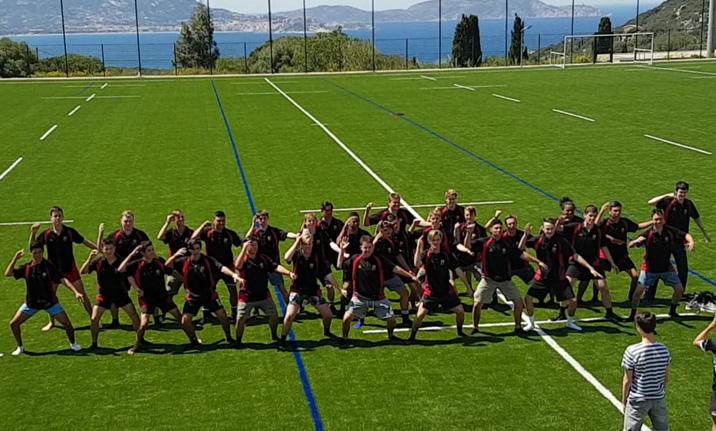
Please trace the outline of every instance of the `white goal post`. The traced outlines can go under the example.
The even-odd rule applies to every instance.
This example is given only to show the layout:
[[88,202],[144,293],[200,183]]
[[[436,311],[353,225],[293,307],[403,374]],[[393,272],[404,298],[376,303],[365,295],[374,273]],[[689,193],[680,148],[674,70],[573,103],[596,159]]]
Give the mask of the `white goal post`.
[[[653,64],[654,56],[654,32],[638,32],[636,33],[602,34],[568,35],[564,37],[561,51],[550,51],[550,64],[562,68],[570,64],[583,63],[592,63],[600,55],[607,54],[602,52],[595,54],[598,46],[608,42],[610,59],[614,61]],[[614,48],[615,44],[619,45],[623,51],[615,52]]]

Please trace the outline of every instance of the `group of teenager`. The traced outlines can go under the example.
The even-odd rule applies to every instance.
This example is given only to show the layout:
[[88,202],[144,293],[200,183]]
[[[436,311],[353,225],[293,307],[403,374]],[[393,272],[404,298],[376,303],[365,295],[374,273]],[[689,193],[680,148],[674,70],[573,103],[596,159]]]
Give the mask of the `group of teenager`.
[[[537,233],[529,223],[520,231],[516,215],[503,216],[499,209],[483,226],[476,221],[477,208],[459,206],[455,189],[445,193],[446,205],[431,211],[426,221],[411,208],[404,208],[399,194],[390,193],[387,207],[374,213],[372,203],[367,204],[363,216],[353,211],[344,222],[333,216],[333,203],[323,202],[320,219],[313,213],[305,214],[301,227],[294,234],[271,225],[268,211],[257,212],[244,236],[226,227],[226,216],[221,210],[195,230],[186,226],[184,213],[177,209],[168,216],[156,238],[168,246],[168,259],[159,257],[147,234],[134,226],[134,215],[130,210],[121,213],[121,228],[106,235],[104,223],[99,226],[96,243],[65,224],[61,207],[50,209],[52,227],[41,232],[39,223],[32,226],[30,240],[31,262],[17,266],[24,253],[18,250],[6,271],[6,276],[26,280],[27,297],[10,324],[18,346],[13,355],[24,352],[20,326],[41,309],[50,314],[50,322],[42,330],[52,329],[56,320],[65,328],[73,350],[79,350],[71,322],[57,298],[57,286],[68,286],[91,318],[92,348],[97,348],[101,317],[109,309],[113,316],[109,329],[119,326],[118,309],[126,311],[136,331],[135,343],[127,353],[133,354],[147,341],[143,338],[152,318],[160,324],[168,313],[178,320],[192,345],[202,344],[196,333],[213,314],[222,326],[226,339],[240,347],[247,320],[262,311],[267,317],[272,339],[284,345],[295,319],[308,304],[321,315],[325,337],[334,337],[330,329],[334,316],[342,317],[341,342],[348,342],[351,327],[359,328],[370,310],[387,325],[388,337],[393,340],[397,319],[385,288],[399,296],[401,324],[412,328],[406,343],[412,344],[426,315],[439,309],[454,311],[458,336],[469,337],[463,330],[465,312],[455,283],[459,278],[474,301],[472,334],[478,332],[482,309],[495,301],[498,293],[513,306],[516,333],[535,330],[534,301],[557,300],[561,310],[554,320],[565,320],[568,328],[579,331],[574,319],[579,302],[591,283],[601,297],[609,320],[634,320],[643,292],[653,291],[659,281],[674,288],[670,316],[678,317],[677,307],[688,278],[687,251],[693,250],[694,238],[687,232],[692,218],[710,242],[694,204],[687,198],[688,184],[679,181],[674,192],[650,199],[649,204],[655,206],[651,219],[638,224],[623,216],[620,202],[586,206],[581,218],[572,199],[561,199],[559,217],[545,218]],[[623,319],[613,312],[606,274],[610,270],[617,274],[623,272],[630,276],[631,315]],[[93,307],[82,280],[82,275],[96,273],[97,297]],[[640,272],[629,256],[628,247],[644,246],[645,250]],[[91,250],[86,260],[77,267],[73,244],[82,244]],[[230,315],[220,300],[216,285],[221,281],[229,291]],[[279,316],[270,286],[286,305],[279,335]],[[181,313],[173,300],[183,286],[187,295]],[[513,280],[515,276],[529,286],[525,298]],[[280,242],[294,240],[288,251],[281,255]],[[137,311],[129,293],[135,290],[141,313]],[[333,268],[342,273],[341,283],[334,277]],[[671,264],[672,255],[677,263],[678,275]],[[410,317],[411,305],[417,310],[413,321]],[[627,235],[642,231],[634,240]],[[375,226],[373,234],[363,229]]]

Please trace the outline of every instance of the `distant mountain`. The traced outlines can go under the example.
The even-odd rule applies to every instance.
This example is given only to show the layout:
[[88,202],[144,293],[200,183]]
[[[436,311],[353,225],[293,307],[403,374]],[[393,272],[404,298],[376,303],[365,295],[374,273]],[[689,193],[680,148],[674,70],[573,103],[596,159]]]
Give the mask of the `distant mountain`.
[[[459,20],[462,14],[475,14],[481,19],[505,19],[505,4],[504,0],[442,0],[442,20]],[[370,24],[372,12],[348,6],[318,6],[307,9],[306,14],[316,20],[330,25],[337,24]],[[429,0],[413,5],[406,9],[397,9],[375,12],[375,18],[377,22],[395,22],[438,21],[438,0]],[[510,0],[508,16],[511,17],[516,13],[524,18],[542,18],[565,17],[571,16],[571,6],[555,6],[549,5],[539,0]],[[601,16],[601,11],[592,7],[584,5],[575,5],[575,16],[579,17],[592,16]],[[303,16],[303,9],[286,12],[279,12],[280,15],[294,18]]]
[[[638,19],[640,31],[667,30],[683,31],[694,34],[700,32],[701,26],[702,0],[668,0],[656,7],[640,14]],[[633,31],[637,20],[633,19],[617,30],[622,31],[626,28]],[[707,23],[708,17],[708,9],[706,9],[706,16],[703,16]]]

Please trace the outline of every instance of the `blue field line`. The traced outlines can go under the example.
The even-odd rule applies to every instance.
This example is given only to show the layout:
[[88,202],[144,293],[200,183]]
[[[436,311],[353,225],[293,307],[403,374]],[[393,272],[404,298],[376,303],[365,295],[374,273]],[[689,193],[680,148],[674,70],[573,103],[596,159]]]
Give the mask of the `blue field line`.
[[[306,398],[312,415],[316,431],[323,431],[324,427],[310,383],[307,372],[296,342],[296,338],[292,329],[289,334],[293,349],[293,353],[297,366]],[[231,128],[226,115],[218,92],[213,80],[212,79],[211,84],[227,130],[233,149],[238,168],[239,169],[251,210],[254,215],[256,214],[256,208],[248,183],[241,160]],[[286,306],[282,298],[280,291],[277,286],[274,286],[284,316],[286,312]]]
[[94,83],[92,83],[86,87],[82,90],[80,91],[78,95],[83,95],[87,90],[93,86],[94,86]]
[[[403,115],[399,115],[394,111],[344,87],[324,78],[320,78],[325,82],[394,116],[413,125],[448,144],[500,172],[545,196],[555,201],[559,201],[559,198],[540,188],[524,180],[512,173],[498,166],[482,157],[459,145],[449,139]],[[705,276],[689,268],[689,273],[693,275],[712,286],[716,287],[716,281],[712,280]]]

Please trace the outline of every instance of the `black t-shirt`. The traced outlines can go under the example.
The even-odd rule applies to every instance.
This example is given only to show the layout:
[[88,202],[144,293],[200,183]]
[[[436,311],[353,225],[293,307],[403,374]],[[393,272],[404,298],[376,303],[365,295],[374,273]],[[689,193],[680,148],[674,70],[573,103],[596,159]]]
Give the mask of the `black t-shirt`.
[[[521,240],[524,235],[524,232],[516,228],[515,235],[511,236],[507,230],[503,234],[503,238],[507,239],[513,242],[516,248],[518,247]],[[522,268],[529,266],[529,262],[525,261],[518,256],[511,261],[511,267],[513,271]],[[532,238],[532,234],[527,239]]]
[[59,302],[56,296],[54,286],[61,283],[61,275],[57,268],[44,258],[40,263],[31,262],[15,268],[12,273],[15,279],[24,279],[26,284],[26,297],[25,304],[29,307],[35,309],[48,309]]
[[[408,227],[412,224],[415,218],[411,213],[403,208],[400,208],[397,213],[396,216],[400,222],[400,231],[406,231]],[[378,213],[374,214],[369,217],[369,225],[376,225],[385,220],[388,214],[391,214],[389,210],[386,209]]]
[[463,206],[456,205],[455,209],[451,210],[446,206],[441,209],[441,219],[442,225],[448,234],[450,243],[453,243],[454,239],[454,235],[455,225],[464,223],[466,221],[464,215],[465,211]]
[[595,268],[600,266],[600,254],[603,241],[603,232],[601,228],[595,224],[589,231],[583,223],[570,223],[564,226],[563,234],[568,241],[570,241],[576,253],[582,257]]
[[380,238],[375,245],[374,254],[375,254],[387,260],[393,264],[393,265],[397,265],[397,256],[399,255],[399,251],[397,247],[393,238]]
[[472,242],[471,246],[472,250],[481,250],[482,275],[498,282],[510,280],[512,271],[511,262],[522,255],[522,251],[511,240],[507,239],[503,236],[496,240],[492,236],[478,239]]
[[[628,233],[638,231],[639,225],[628,218],[620,217],[619,221],[614,221],[610,219],[604,220],[599,224],[604,234],[604,241],[610,253],[614,259],[621,258],[628,256]],[[625,243],[621,245],[614,244],[607,236],[623,241]]]
[[396,265],[384,257],[373,254],[369,257],[365,258],[361,255],[354,255],[343,263],[343,270],[350,274],[353,281],[354,295],[370,300],[380,300],[385,298],[384,291],[384,282],[394,276],[393,270]]
[[135,228],[133,229],[131,234],[127,235],[123,230],[116,230],[108,236],[113,239],[116,250],[116,254],[123,256],[130,256],[136,247],[143,241],[149,241],[149,238],[145,232]]
[[678,202],[675,197],[666,197],[658,202],[656,207],[663,210],[666,223],[666,225],[674,227],[684,232],[689,232],[690,223],[690,219],[696,219],[700,218],[699,213],[692,201],[685,198],[683,204]]
[[317,222],[317,229],[325,231],[328,235],[331,240],[335,242],[337,239],[344,226],[344,222],[334,217],[330,223],[322,219]]
[[279,242],[287,241],[288,236],[287,232],[272,226],[268,226],[265,231],[259,228],[254,230],[254,235],[259,238],[258,249],[259,254],[265,255],[275,262],[280,263],[281,259],[279,246]]
[[225,228],[220,231],[212,228],[202,231],[201,238],[206,244],[206,255],[215,259],[228,268],[233,268],[234,262],[233,247],[240,247],[242,243],[240,237],[235,231]]
[[[333,254],[329,254],[328,251],[335,253],[335,251],[330,248],[330,244],[331,240],[327,232],[321,229],[316,228],[315,234],[312,234],[313,240],[313,250],[328,260],[331,255]],[[336,259],[337,261],[337,255],[335,255]]]
[[425,291],[425,295],[433,297],[444,297],[452,294],[456,294],[455,288],[450,284],[451,272],[457,267],[457,263],[453,256],[447,252],[433,253],[432,250],[424,250],[421,255],[421,263],[426,272]]
[[257,254],[255,258],[251,259],[247,254],[244,258],[244,261],[240,273],[241,278],[245,280],[240,290],[240,301],[247,303],[261,301],[272,297],[268,288],[270,274],[276,271],[278,264],[273,261],[265,255]]
[[318,282],[325,279],[325,277],[331,273],[330,265],[323,257],[315,253],[308,257],[304,257],[302,253],[295,252],[292,261],[294,268],[294,272],[296,275],[296,279],[292,281],[291,288],[291,292],[296,292],[303,295],[312,296],[323,296]]
[[[470,242],[471,244],[471,251],[475,254],[471,257],[469,253],[466,253],[455,249],[457,259],[460,266],[467,266],[479,261],[481,257],[481,248],[476,249],[473,247],[474,241],[487,236],[485,228],[479,224],[475,223],[475,226],[471,234]],[[467,235],[468,231],[466,223],[464,223],[459,226],[457,233],[456,242],[464,245],[465,236]]]
[[713,364],[714,370],[713,375],[712,390],[716,392],[716,339],[709,339],[701,342],[700,347],[705,352],[710,352],[715,355],[714,357]]
[[670,226],[664,226],[661,235],[653,228],[646,231],[638,236],[647,239],[644,245],[646,249],[642,266],[642,270],[655,273],[666,272],[673,269],[670,260],[674,249],[678,247],[683,247],[685,236],[685,232]]
[[399,232],[393,235],[393,241],[397,250],[397,253],[403,257],[408,265],[411,267],[413,266],[413,257],[415,250],[415,243],[406,232]]
[[194,232],[191,228],[185,227],[184,231],[180,233],[177,227],[173,227],[171,230],[166,231],[163,243],[168,245],[169,249],[169,255],[170,257],[175,253],[182,248],[186,247]]
[[158,257],[148,263],[143,259],[134,260],[127,267],[127,275],[133,277],[135,281],[144,294],[140,299],[147,303],[157,303],[162,302],[166,299],[167,293],[165,285],[165,275],[172,275],[173,269],[166,266],[164,258]]
[[126,289],[123,284],[125,276],[118,271],[119,267],[125,259],[115,254],[115,260],[111,264],[106,257],[99,257],[90,262],[89,269],[90,274],[96,271],[97,277],[98,297],[100,301],[108,301],[126,295]]
[[57,233],[52,229],[48,229],[41,233],[37,239],[47,248],[48,261],[57,267],[61,274],[69,273],[73,271],[75,265],[75,261],[73,249],[73,244],[82,244],[85,239],[78,231],[73,228],[69,227],[63,225],[61,232]]
[[183,256],[174,260],[174,269],[182,275],[184,282],[184,287],[187,293],[187,300],[194,301],[214,300],[219,298],[216,289],[216,285],[218,278],[222,275],[221,270],[224,265],[214,258],[202,254],[198,260],[192,260],[191,256]]
[[347,232],[348,246],[345,252],[351,255],[357,254],[361,254],[360,243],[360,238],[364,236],[371,236],[368,232],[364,230],[359,228],[356,233]]
[[532,248],[536,251],[536,255],[538,259],[548,265],[548,269],[546,272],[540,268],[535,278],[538,280],[549,281],[566,280],[566,268],[570,259],[574,256],[575,252],[570,242],[562,235],[555,233],[551,238],[547,238],[544,234],[530,238],[527,242],[527,247]]

